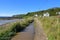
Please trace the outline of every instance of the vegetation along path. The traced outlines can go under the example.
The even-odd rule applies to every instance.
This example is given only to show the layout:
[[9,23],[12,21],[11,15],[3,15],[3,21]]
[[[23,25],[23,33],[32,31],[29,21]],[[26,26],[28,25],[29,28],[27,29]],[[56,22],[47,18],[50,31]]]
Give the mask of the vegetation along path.
[[10,40],[34,40],[34,24],[32,23],[27,27],[26,28],[24,31],[17,33],[17,35]]
[[34,40],[48,40],[48,39],[45,33],[39,20],[37,19],[35,19],[35,27],[36,25],[35,30],[35,35]]
[[[16,36],[11,39],[13,40],[48,40],[48,39],[45,33],[44,32],[43,27],[42,29],[41,24],[38,19],[35,19],[35,23],[31,23],[27,28],[26,26],[26,29],[21,32],[17,33],[17,35]],[[34,30],[34,26],[37,26],[35,28]],[[34,25],[34,24],[35,24],[36,25]]]

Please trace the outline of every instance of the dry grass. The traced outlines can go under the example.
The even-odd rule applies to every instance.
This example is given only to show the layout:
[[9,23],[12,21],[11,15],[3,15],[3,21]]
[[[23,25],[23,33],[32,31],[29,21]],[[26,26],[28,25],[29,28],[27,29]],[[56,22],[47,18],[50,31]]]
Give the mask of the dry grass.
[[47,40],[47,36],[45,34],[41,24],[37,18],[36,17],[34,21],[35,31],[35,35],[34,40]]
[[41,22],[45,32],[48,38],[48,40],[60,40],[60,18],[58,17],[46,17],[42,18],[39,18],[40,22]]

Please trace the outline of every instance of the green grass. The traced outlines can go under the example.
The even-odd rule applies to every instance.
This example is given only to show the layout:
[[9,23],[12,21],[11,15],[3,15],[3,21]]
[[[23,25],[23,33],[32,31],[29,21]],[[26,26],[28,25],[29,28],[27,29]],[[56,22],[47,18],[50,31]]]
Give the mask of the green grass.
[[60,18],[58,17],[46,17],[42,18],[39,18],[39,19],[42,24],[42,26],[48,38],[48,40],[60,40]]
[[32,22],[33,22],[32,18],[30,16],[29,18],[25,18],[22,20],[16,21],[18,22],[10,23],[6,24],[0,27],[0,40],[8,40],[9,38],[9,40],[15,35],[16,35],[17,32],[21,32],[23,30]]

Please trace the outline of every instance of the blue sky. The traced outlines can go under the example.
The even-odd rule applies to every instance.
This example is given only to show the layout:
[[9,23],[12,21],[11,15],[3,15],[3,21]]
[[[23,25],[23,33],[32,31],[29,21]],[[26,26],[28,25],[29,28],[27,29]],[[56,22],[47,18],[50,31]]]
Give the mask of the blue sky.
[[18,14],[24,14],[24,13],[37,11],[43,10],[54,7],[60,7],[60,0],[0,0],[0,16],[10,16]]

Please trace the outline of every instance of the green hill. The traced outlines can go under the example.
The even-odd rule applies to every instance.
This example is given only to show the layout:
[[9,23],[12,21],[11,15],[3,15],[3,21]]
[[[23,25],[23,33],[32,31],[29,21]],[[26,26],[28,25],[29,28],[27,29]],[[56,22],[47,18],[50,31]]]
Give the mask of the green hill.
[[40,11],[32,12],[25,14],[31,16],[37,14],[38,15],[42,15],[47,12],[51,15],[49,16],[56,16],[57,15],[56,12],[60,12],[60,8],[57,7],[53,8],[52,8],[45,10]]
[[12,17],[20,17],[21,18],[27,16],[34,16],[35,14],[40,15],[42,15],[47,12],[51,15],[49,16],[54,16],[59,15],[55,13],[58,12],[60,12],[60,7],[55,7],[53,8],[52,8],[45,10],[33,12],[30,12],[26,14],[15,15]]

